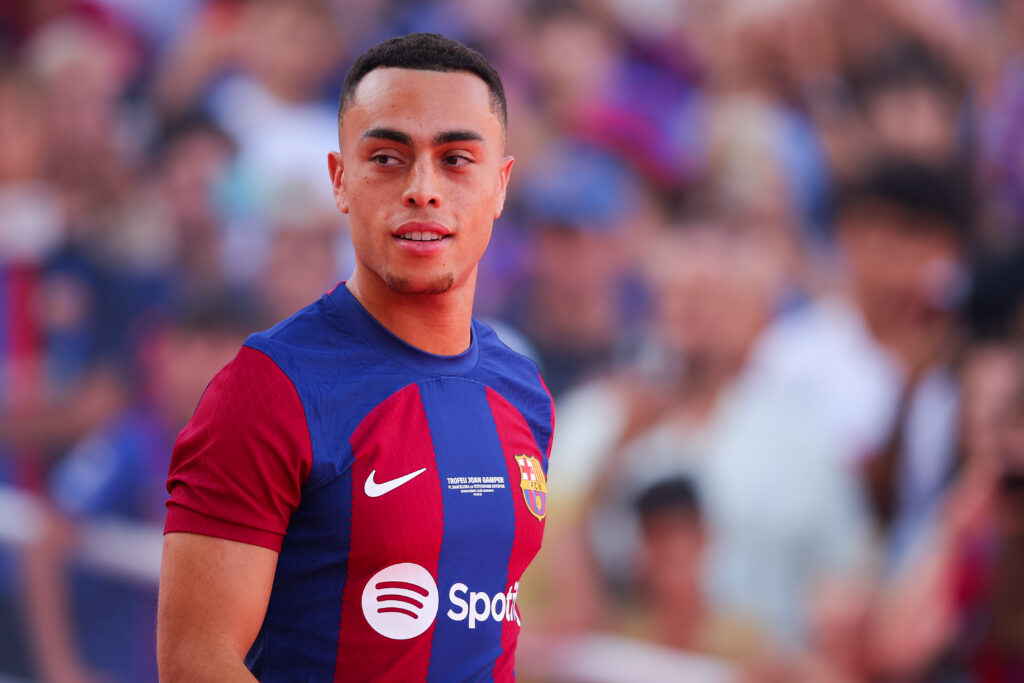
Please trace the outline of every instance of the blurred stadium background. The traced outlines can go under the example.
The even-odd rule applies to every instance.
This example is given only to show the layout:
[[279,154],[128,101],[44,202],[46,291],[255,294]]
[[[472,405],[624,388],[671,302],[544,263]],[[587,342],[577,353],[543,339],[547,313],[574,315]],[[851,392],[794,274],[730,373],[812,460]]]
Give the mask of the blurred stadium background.
[[560,423],[548,474],[550,502],[545,547],[523,581],[519,677],[528,681],[1024,682],[1024,4],[1016,0],[261,0],[6,0],[0,4],[0,682],[155,682],[153,630],[169,449],[207,382],[245,338],[318,297],[351,271],[346,222],[332,204],[325,154],[336,147],[336,91],[353,56],[385,37],[411,31],[439,31],[481,49],[502,72],[510,101],[509,152],[517,157],[508,204],[481,269],[476,313],[540,365],[556,400]]

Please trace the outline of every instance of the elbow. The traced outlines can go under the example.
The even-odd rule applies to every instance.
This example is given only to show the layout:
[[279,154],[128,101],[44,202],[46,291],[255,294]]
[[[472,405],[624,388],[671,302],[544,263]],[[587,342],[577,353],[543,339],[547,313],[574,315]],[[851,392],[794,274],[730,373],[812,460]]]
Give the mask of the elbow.
[[171,644],[158,638],[157,663],[160,683],[223,683],[227,681],[255,681],[245,665],[243,657],[231,648],[211,647],[209,643],[195,644],[191,646],[187,643],[179,643]]

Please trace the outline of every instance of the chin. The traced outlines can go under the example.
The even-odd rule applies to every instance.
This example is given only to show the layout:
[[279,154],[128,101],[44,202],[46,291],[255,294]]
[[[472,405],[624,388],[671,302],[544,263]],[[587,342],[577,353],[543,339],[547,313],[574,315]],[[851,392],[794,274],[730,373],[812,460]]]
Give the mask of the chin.
[[454,287],[455,278],[453,273],[444,273],[434,276],[413,278],[390,273],[383,279],[390,290],[400,294],[436,295],[446,293]]

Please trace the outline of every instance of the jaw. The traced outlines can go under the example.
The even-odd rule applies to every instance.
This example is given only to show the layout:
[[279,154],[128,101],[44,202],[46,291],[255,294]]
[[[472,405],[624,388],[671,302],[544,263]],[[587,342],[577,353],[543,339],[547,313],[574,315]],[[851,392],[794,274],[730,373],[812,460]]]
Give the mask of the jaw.
[[438,273],[429,275],[418,274],[414,276],[386,271],[383,278],[385,284],[389,290],[398,294],[411,295],[437,295],[447,293],[455,286],[455,273],[442,271]]

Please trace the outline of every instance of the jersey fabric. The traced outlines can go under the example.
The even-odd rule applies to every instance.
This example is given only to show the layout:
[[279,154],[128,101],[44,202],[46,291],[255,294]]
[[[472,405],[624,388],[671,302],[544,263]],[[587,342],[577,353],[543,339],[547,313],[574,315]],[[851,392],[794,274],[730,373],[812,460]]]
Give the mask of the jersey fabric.
[[343,285],[270,330],[250,336],[237,356],[212,380],[188,426],[180,434],[171,461],[166,532],[191,532],[264,546],[281,552],[265,620],[245,663],[260,681],[439,680],[505,681],[514,679],[514,653],[520,622],[516,599],[520,576],[540,547],[546,509],[545,475],[554,423],[553,402],[532,362],[507,348],[488,326],[473,320],[470,349],[457,356],[433,356],[404,343],[379,324]]

